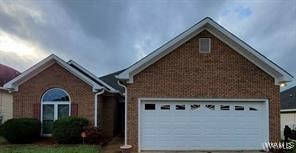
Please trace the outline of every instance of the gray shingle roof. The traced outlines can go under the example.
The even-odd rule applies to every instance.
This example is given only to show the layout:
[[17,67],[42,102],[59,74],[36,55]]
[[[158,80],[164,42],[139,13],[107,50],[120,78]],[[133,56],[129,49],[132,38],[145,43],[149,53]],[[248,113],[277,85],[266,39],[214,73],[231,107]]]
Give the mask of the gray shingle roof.
[[104,76],[99,77],[99,79],[100,79],[106,83],[110,86],[119,91],[122,93],[124,93],[125,92],[123,87],[119,86],[117,82],[119,79],[118,80],[115,76],[119,74],[125,70],[126,69],[124,69]]
[[280,98],[280,108],[281,110],[288,109],[296,109],[296,86],[294,87],[293,87],[282,92],[281,91]]

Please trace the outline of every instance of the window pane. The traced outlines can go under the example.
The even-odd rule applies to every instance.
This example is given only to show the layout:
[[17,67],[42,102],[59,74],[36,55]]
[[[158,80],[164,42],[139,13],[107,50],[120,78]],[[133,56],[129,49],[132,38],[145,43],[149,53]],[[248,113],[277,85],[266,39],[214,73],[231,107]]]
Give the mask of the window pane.
[[71,101],[68,99],[70,99],[68,95],[64,90],[57,88],[53,88],[51,89],[50,89],[44,93],[46,94],[43,95],[43,97],[42,101]]
[[54,105],[52,104],[44,104],[43,107],[43,120],[54,120]]
[[220,105],[220,109],[223,110],[230,110],[230,106],[226,105]]
[[170,105],[162,105],[161,108],[161,110],[170,110]]
[[191,104],[191,110],[197,110],[199,107],[200,109],[200,105],[193,104],[192,106]]
[[215,110],[215,105],[206,105],[206,109],[207,108],[211,110]]
[[67,104],[59,104],[58,107],[58,119],[62,117],[66,117],[69,116],[69,105]]
[[43,107],[43,109],[42,116],[43,114],[42,127],[42,133],[45,134],[50,134],[52,132],[54,120],[54,105],[52,104],[45,104],[41,106]]
[[185,110],[185,105],[176,105],[176,110]]
[[145,104],[145,110],[155,110],[155,104]]
[[242,106],[235,106],[235,110],[240,110],[240,111],[244,110],[244,107]]
[[257,109],[252,107],[250,107],[249,110],[252,111],[257,111]]

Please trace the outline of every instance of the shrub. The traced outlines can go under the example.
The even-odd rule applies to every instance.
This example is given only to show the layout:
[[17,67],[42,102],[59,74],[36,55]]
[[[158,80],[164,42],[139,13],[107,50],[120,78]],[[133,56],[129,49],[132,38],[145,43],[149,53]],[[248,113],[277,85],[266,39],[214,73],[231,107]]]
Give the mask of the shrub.
[[8,120],[3,124],[1,125],[0,132],[2,136],[6,138],[6,140],[10,142],[11,143],[19,144],[22,143],[30,143],[40,138],[41,129],[41,125],[40,121],[35,119],[29,118],[20,118],[16,119],[12,119]]
[[86,134],[85,143],[90,144],[101,144],[104,140],[103,133],[102,135],[102,130],[98,128],[88,128],[84,130]]
[[53,137],[59,142],[57,143],[68,144],[73,144],[80,143],[82,142],[81,133],[83,130],[88,124],[88,120],[84,118],[76,117],[65,117],[60,119],[59,119],[54,122],[53,131]]

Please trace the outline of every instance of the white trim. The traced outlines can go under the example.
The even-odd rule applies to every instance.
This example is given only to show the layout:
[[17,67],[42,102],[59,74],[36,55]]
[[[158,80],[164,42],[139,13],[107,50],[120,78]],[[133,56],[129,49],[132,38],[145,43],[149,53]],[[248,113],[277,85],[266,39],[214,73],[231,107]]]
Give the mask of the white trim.
[[104,86],[111,90],[111,92],[117,92],[115,93],[119,92],[119,91],[115,89],[100,79],[92,73],[77,63],[75,61],[71,60],[66,63],[71,64],[72,64],[79,69],[90,76],[94,79],[100,83]]
[[98,96],[103,94],[105,90],[103,90],[95,94],[94,101],[94,106],[95,104],[94,110],[95,108],[94,113],[94,127],[98,127],[98,119],[97,118],[98,112],[97,108],[98,110]]
[[91,86],[93,89],[93,91],[103,89],[103,87],[94,82],[84,75],[80,73],[80,72],[69,65],[64,61],[58,57],[56,55],[52,54],[38,63],[33,66],[25,71],[21,74],[4,85],[4,89],[5,88],[12,90],[18,91],[18,86],[20,85],[29,79],[33,77],[41,72],[50,66],[55,63],[59,64],[61,66],[80,79]]
[[[67,95],[69,98],[69,102],[71,102],[71,97],[67,91],[65,89],[57,87],[52,87],[54,88],[50,88],[45,91],[42,95],[41,98],[41,102],[42,102],[44,95],[50,90],[56,89],[61,90],[66,94],[67,94]],[[45,100],[45,102],[46,102],[46,101]]]
[[138,152],[140,153],[141,151],[141,123],[140,125],[141,121],[141,102],[144,101],[145,98],[138,98],[138,125],[137,123],[138,127]]
[[281,110],[279,111],[281,112],[296,112],[296,109],[283,109]]
[[[275,80],[275,84],[278,84],[291,81],[293,80],[293,76],[292,76],[277,65],[262,55],[254,49],[238,38],[217,23],[208,17],[198,23],[181,34],[170,41],[153,52],[136,63],[118,75],[118,78],[124,80],[128,80],[128,83],[133,83],[133,76],[140,72],[164,56],[168,54],[188,40],[195,36],[202,31],[206,29],[211,31],[217,35],[221,35],[220,38],[223,42],[227,41],[229,46],[233,48],[236,48],[235,51],[242,55],[253,63],[272,76]],[[242,48],[238,50],[237,48]]]
[[[68,92],[65,90],[61,88],[50,88],[45,91],[41,97],[40,106],[41,107],[40,110],[40,121],[42,125],[43,119],[43,105],[54,105],[54,121],[57,120],[58,114],[58,105],[69,105],[69,116],[71,116],[71,98]],[[46,93],[50,90],[52,89],[58,89],[63,91],[68,95],[69,99],[69,101],[43,101],[43,98]],[[40,133],[44,136],[50,136],[53,134],[44,134]],[[42,133],[42,128],[41,131]]]
[[[142,97],[144,98],[138,98],[138,137],[138,152],[140,153],[141,151],[141,112],[141,103],[144,101],[190,101],[199,101],[204,102],[209,101],[220,102],[218,101],[236,102],[263,102],[265,103],[266,111],[266,121],[264,125],[266,126],[265,129],[267,129],[265,135],[266,136],[265,139],[266,142],[269,142],[269,103],[268,99],[240,99],[236,98],[232,99],[224,98],[213,98],[215,99],[209,98],[210,99],[204,98],[146,98]],[[252,150],[251,148],[250,150]]]
[[127,98],[128,94],[127,94],[128,92],[127,87],[125,85],[121,84],[119,80],[117,82],[119,86],[123,87],[125,90],[124,94],[125,100],[125,106],[124,111],[125,109],[124,116],[125,120],[124,131],[124,143],[125,147],[127,144],[127,140],[128,138],[127,133],[128,135],[127,131],[128,133],[127,118],[127,102],[128,96]]

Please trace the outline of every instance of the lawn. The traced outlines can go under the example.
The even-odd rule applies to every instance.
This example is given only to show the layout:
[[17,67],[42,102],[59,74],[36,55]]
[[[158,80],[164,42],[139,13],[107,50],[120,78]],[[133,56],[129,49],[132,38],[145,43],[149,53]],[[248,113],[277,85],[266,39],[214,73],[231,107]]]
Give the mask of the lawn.
[[100,150],[98,146],[96,145],[58,145],[56,144],[52,145],[48,145],[28,144],[20,144],[16,145],[12,144],[7,144],[4,138],[2,137],[0,137],[0,153],[100,153]]
[[93,145],[46,145],[48,146],[42,145],[0,145],[0,153],[99,153],[99,150],[97,146]]

